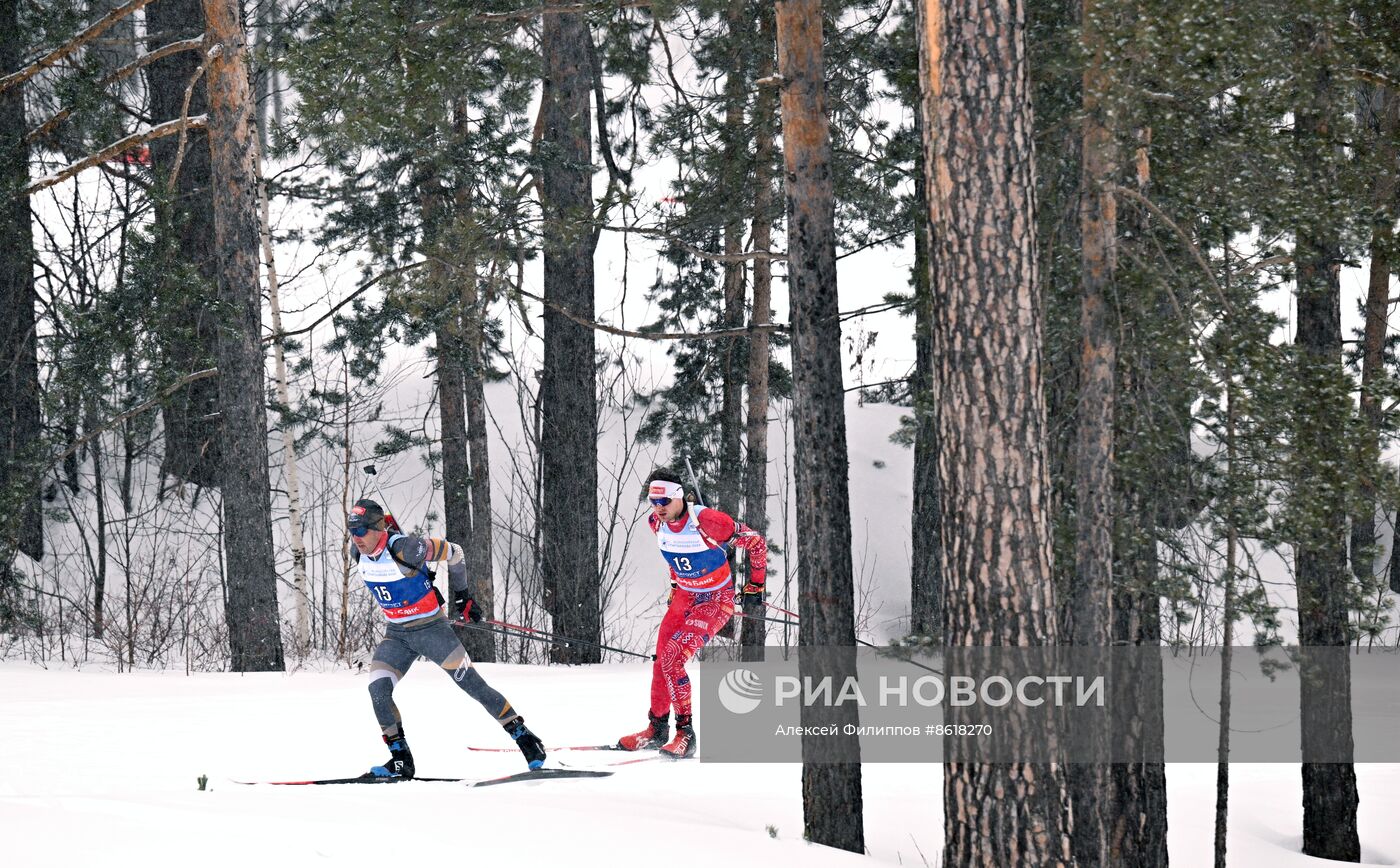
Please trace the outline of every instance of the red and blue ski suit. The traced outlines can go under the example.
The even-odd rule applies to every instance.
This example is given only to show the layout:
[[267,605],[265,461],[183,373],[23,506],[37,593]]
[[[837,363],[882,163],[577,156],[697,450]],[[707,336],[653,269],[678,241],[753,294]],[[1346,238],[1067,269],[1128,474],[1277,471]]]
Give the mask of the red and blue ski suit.
[[733,615],[735,599],[734,583],[727,557],[728,544],[747,550],[751,584],[762,585],[766,577],[767,545],[762,535],[721,511],[693,504],[676,522],[665,522],[653,513],[648,518],[650,528],[655,533],[662,556],[668,563],[674,590],[660,626],[651,689],[651,715],[664,716],[673,708],[679,717],[691,715],[691,686],[684,666]]

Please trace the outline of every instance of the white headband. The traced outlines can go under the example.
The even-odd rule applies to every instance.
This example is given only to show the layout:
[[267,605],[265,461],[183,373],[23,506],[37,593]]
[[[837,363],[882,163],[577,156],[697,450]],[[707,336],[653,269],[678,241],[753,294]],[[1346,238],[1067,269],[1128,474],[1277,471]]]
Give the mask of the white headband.
[[648,495],[649,498],[659,498],[663,497],[675,499],[683,497],[683,491],[682,486],[676,483],[662,480],[656,480],[651,482]]

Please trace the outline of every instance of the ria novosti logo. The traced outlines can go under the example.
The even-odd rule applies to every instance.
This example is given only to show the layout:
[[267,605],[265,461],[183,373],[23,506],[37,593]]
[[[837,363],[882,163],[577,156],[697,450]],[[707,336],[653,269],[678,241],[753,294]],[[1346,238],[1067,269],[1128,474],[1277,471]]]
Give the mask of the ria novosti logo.
[[727,672],[723,677],[718,687],[718,696],[721,703],[732,714],[747,714],[758,707],[763,696],[762,684],[759,676],[749,669],[739,668]]

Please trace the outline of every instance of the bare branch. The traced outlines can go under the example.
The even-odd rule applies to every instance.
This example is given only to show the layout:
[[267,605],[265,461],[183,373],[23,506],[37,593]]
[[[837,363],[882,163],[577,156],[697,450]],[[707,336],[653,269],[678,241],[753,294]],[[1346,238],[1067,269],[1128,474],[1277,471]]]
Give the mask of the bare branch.
[[838,261],[867,249],[883,245],[887,243],[901,239],[914,230],[907,229],[896,233],[871,241],[845,252],[839,254],[835,257]]
[[1244,277],[1258,270],[1268,267],[1272,265],[1293,263],[1293,256],[1285,253],[1273,256],[1267,257],[1249,265],[1234,273],[1236,277]]
[[56,185],[137,145],[180,132],[187,127],[197,129],[204,128],[207,124],[207,115],[200,115],[192,118],[171,120],[130,135],[83,159],[66,167],[57,174],[44,177],[22,190],[18,195],[28,196],[47,188]]
[[98,436],[133,417],[156,407],[166,398],[181,388],[193,382],[218,375],[218,368],[208,368],[185,376],[166,387],[153,398],[116,416],[72,443],[62,452],[50,460],[48,467],[56,466]]
[[1355,77],[1368,83],[1389,89],[1400,95],[1400,82],[1390,78],[1381,73],[1358,68],[1354,68],[1350,71]]
[[664,240],[699,258],[714,262],[733,263],[755,260],[786,261],[786,254],[767,250],[736,254],[716,254],[693,246],[680,240],[664,230],[657,228],[609,225],[600,227],[605,230],[627,233],[633,233]]
[[1127,196],[1139,202],[1170,227],[1188,249],[1226,310],[1234,312],[1213,272],[1200,249],[1195,243],[1172,219],[1147,197],[1136,190],[1116,184],[1109,183],[1104,186],[1113,193]]
[[310,332],[317,326],[331,317],[342,308],[380,282],[389,277],[412,270],[427,264],[427,260],[420,260],[382,272],[358,287],[347,296],[335,305],[326,313],[307,326],[299,329],[272,334],[263,339],[263,343],[269,343],[289,337]]
[[615,335],[657,341],[680,340],[709,340],[749,336],[757,332],[776,332],[787,331],[789,327],[778,324],[763,325],[696,333],[674,332],[643,332],[619,328],[590,320],[574,313],[566,307],[515,286],[514,291],[525,297],[542,303],[574,322],[585,327]]
[[611,138],[607,127],[606,104],[601,66],[594,43],[591,31],[588,31],[586,45],[592,80],[592,88],[594,93],[599,137],[599,150],[603,156],[610,178],[614,184],[619,183],[624,186],[630,186],[632,182],[631,172],[620,169],[616,164],[613,156]]
[[0,93],[25,82],[40,72],[52,66],[98,36],[120,20],[148,4],[152,0],[131,0],[127,4],[113,10],[63,45],[51,51],[37,61],[22,69],[0,78]]
[[[203,44],[203,36],[168,44],[142,55],[99,81],[99,86],[104,87],[124,79],[147,65],[168,56],[185,51],[200,49]],[[44,137],[70,116],[74,110],[72,106],[64,108],[25,136],[25,141],[30,144]]]
[[[175,192],[177,180],[183,161],[189,126],[185,124],[180,131],[180,136],[175,153],[175,159],[166,186],[167,194]],[[210,57],[206,57],[200,64],[191,76],[183,96],[180,119],[184,120],[188,119],[188,111],[195,85],[205,72]]]

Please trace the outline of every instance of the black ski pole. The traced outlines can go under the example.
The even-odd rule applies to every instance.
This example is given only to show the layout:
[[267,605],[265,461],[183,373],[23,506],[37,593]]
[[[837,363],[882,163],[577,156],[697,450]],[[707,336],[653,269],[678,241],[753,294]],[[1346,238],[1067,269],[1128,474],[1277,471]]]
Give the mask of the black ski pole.
[[389,525],[389,529],[398,532],[402,532],[402,527],[399,523],[395,514],[387,503],[377,479],[377,471],[375,465],[367,464],[362,467],[363,472],[370,477],[376,493],[380,499],[380,504],[388,517],[385,525]]
[[[451,621],[452,624],[465,627],[475,627],[479,629],[490,629],[494,632],[503,632],[507,635],[516,635],[540,641],[546,641],[564,646],[582,645],[649,660],[655,660],[655,656],[644,654],[584,640],[575,639],[537,629],[493,619],[484,619],[480,624],[463,619]],[[482,627],[482,624],[495,625],[492,627]]]
[[749,614],[736,610],[734,614],[738,617],[792,626],[798,626],[798,621]]
[[693,492],[695,496],[697,504],[701,506],[706,506],[700,486],[692,465],[688,456],[685,460]]
[[550,637],[534,636],[510,630],[498,628],[484,624],[472,622],[468,620],[455,620],[448,623],[453,626],[493,633],[511,637],[516,637],[558,645],[566,644]]
[[[860,645],[882,651],[899,650],[893,646],[880,646],[856,637],[855,642]],[[897,657],[905,662],[916,667],[935,674],[944,674],[940,671],[916,662],[908,657]],[[762,620],[797,626],[797,621],[789,621],[759,616]],[[797,614],[765,602],[765,607],[796,617]]]

